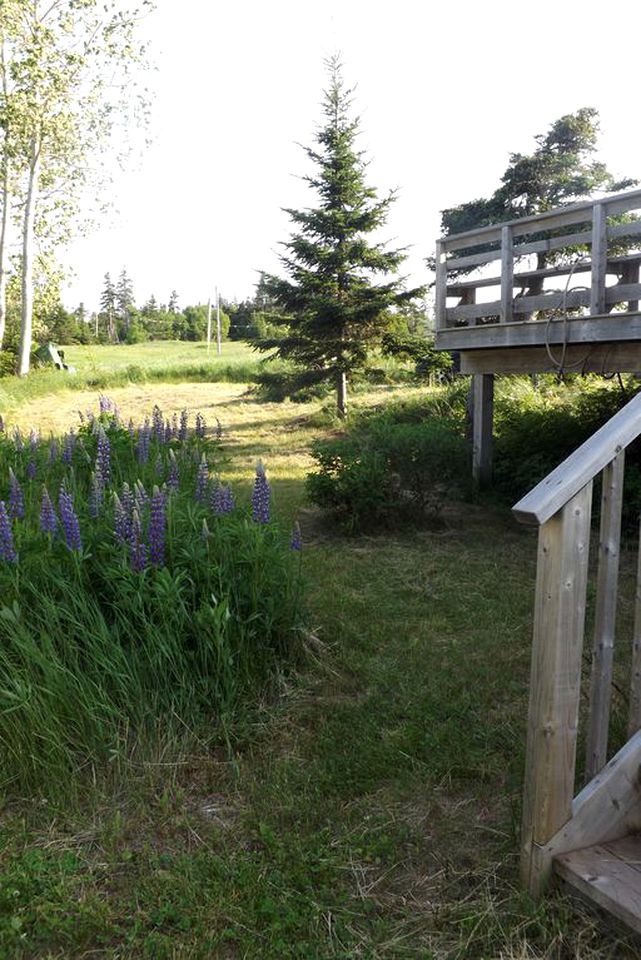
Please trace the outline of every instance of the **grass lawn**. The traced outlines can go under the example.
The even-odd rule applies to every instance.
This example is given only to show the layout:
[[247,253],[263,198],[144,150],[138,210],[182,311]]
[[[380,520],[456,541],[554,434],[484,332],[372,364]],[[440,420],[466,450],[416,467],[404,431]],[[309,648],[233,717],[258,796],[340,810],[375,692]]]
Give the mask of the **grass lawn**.
[[[228,736],[228,747],[147,763],[128,758],[109,791],[89,795],[83,809],[53,809],[39,797],[7,800],[1,818],[0,957],[26,958],[250,958],[419,958],[423,960],[598,960],[639,957],[638,942],[609,928],[556,892],[536,907],[517,889],[517,858],[535,560],[535,533],[515,525],[506,509],[472,504],[450,504],[434,528],[382,530],[376,535],[347,538],[303,498],[310,439],[337,426],[319,404],[260,404],[235,382],[127,385],[108,391],[126,416],[145,413],[155,401],[168,413],[186,407],[222,421],[227,476],[248,486],[247,471],[259,455],[265,461],[276,507],[286,522],[298,516],[305,540],[303,556],[310,622],[307,662],[296,675],[284,677]],[[19,407],[10,421],[58,432],[97,397],[95,389],[32,399]],[[357,405],[379,404],[412,388],[378,388],[354,398]],[[635,561],[623,556],[624,574]]]

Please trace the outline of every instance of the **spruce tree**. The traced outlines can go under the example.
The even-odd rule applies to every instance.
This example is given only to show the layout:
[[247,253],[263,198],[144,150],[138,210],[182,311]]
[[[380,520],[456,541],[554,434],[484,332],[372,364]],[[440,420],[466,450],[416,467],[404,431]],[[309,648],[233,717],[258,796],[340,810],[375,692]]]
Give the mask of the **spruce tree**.
[[116,338],[116,326],[115,322],[116,314],[116,291],[108,271],[104,277],[104,287],[100,299],[100,315],[104,318],[106,339],[113,342]]
[[303,210],[285,209],[296,229],[284,246],[286,252],[280,259],[288,277],[265,274],[261,284],[263,294],[274,302],[279,312],[269,319],[285,328],[282,337],[261,339],[257,345],[260,350],[276,349],[277,356],[294,362],[297,372],[291,377],[285,392],[290,394],[302,386],[328,381],[336,386],[338,416],[345,417],[347,408],[347,378],[366,364],[368,349],[377,344],[390,321],[390,309],[416,298],[423,290],[405,291],[396,271],[405,258],[404,250],[387,250],[383,244],[370,241],[367,236],[384,224],[394,193],[378,200],[376,190],[366,185],[364,155],[355,147],[360,122],[351,116],[351,90],[345,88],[339,58],[328,60],[329,84],[323,99],[324,124],[315,136],[316,147],[305,149],[317,172],[304,178],[318,196],[318,206]]

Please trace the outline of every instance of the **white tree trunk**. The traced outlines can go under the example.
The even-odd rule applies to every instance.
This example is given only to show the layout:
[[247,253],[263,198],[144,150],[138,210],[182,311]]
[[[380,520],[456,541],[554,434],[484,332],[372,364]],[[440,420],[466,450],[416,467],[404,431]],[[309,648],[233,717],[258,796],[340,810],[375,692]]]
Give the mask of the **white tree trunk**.
[[5,156],[1,193],[2,213],[0,224],[0,350],[2,349],[6,326],[6,294],[7,290],[8,234],[9,219],[8,215],[9,205],[9,159]]
[[18,375],[23,376],[29,373],[33,320],[33,257],[35,212],[39,183],[40,155],[40,138],[35,134],[32,140],[29,173],[29,178],[23,225],[22,293],[22,314],[21,331],[18,364]]

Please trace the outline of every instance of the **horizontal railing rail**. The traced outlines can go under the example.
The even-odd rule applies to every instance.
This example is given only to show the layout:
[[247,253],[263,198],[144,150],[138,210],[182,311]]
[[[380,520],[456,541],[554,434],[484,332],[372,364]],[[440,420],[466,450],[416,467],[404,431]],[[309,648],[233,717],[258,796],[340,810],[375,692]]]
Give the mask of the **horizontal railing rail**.
[[[625,453],[627,447],[641,435],[641,392],[515,505],[512,512],[519,521],[539,526],[523,814],[522,876],[526,886],[537,895],[551,868],[551,852],[564,832],[567,839],[574,809],[580,690],[587,598],[593,483],[601,473],[601,503],[590,690],[587,724],[585,774],[587,782],[597,777],[607,764],[618,588]],[[637,574],[635,619],[631,649],[628,732],[631,738],[641,727],[641,558]],[[583,845],[602,840],[598,835],[591,840],[582,826]],[[636,799],[637,780],[626,783]]]
[[[641,190],[634,190],[568,206],[547,212],[440,238],[436,245],[436,271],[435,290],[437,331],[489,317],[498,322],[511,322],[516,314],[530,314],[534,311],[560,309],[553,298],[545,302],[544,281],[550,277],[572,279],[574,272],[591,273],[586,296],[573,306],[587,306],[592,315],[605,314],[617,304],[627,302],[629,312],[636,311],[641,297],[641,253],[627,258],[608,253],[608,245],[641,236],[641,219],[620,223],[607,222],[622,214],[641,209]],[[565,266],[554,265],[537,271],[515,272],[515,263],[525,256],[587,246],[591,254],[578,264],[575,257]],[[500,259],[500,276],[461,281],[455,276],[450,283],[447,275],[489,264]],[[500,299],[477,304],[476,290],[492,286],[500,287]],[[616,275],[618,285],[608,286],[605,277]],[[456,305],[448,304],[448,298],[460,298]],[[559,235],[559,229],[575,227]],[[530,296],[523,295],[526,287]]]

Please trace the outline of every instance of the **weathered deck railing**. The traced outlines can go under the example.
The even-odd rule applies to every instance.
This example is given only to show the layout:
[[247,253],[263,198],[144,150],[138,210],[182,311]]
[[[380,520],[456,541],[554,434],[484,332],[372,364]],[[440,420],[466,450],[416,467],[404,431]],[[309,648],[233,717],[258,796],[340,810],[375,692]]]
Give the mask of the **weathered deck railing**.
[[[633,825],[640,829],[641,713],[641,557],[640,553],[633,635],[628,743],[608,764],[608,733],[612,682],[625,448],[641,434],[641,393],[512,508],[518,521],[539,525],[533,644],[525,778],[522,843],[522,879],[533,895],[538,894],[550,871],[553,858],[561,853],[624,836]],[[593,480],[601,471],[603,476],[591,684],[586,749],[586,787],[575,797],[575,781],[581,669],[584,637]]]
[[[641,221],[622,223],[607,222],[621,214],[641,209],[641,189],[561,208],[542,214],[457,234],[438,240],[436,247],[436,328],[438,332],[452,327],[475,324],[480,319],[504,323],[523,320],[536,311],[585,306],[593,316],[605,314],[617,304],[627,302],[630,313],[638,310],[641,293],[639,278],[641,254],[608,256],[608,243],[624,238],[641,237]],[[586,245],[590,246],[590,257],[572,265],[550,266],[516,272],[515,263],[520,257]],[[500,275],[448,282],[448,273],[485,265],[500,260]],[[500,287],[500,297],[484,303],[477,303],[477,290]],[[574,274],[590,273],[586,287],[565,290]],[[544,281],[554,278],[558,290],[544,291]],[[607,275],[616,275],[617,283],[606,286]],[[457,304],[448,306],[448,298],[457,298]],[[574,228],[560,234],[562,228]],[[484,248],[477,252],[468,252],[479,247]],[[456,256],[456,251],[464,251],[464,255]]]

